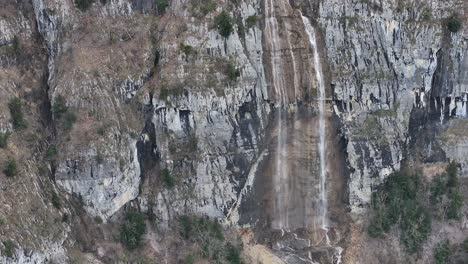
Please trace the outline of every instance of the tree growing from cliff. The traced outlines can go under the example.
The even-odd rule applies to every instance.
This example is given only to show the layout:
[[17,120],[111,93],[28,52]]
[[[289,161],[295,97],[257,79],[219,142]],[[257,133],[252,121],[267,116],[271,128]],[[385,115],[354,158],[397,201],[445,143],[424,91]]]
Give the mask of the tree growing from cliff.
[[225,38],[228,38],[233,31],[234,30],[231,16],[225,11],[224,11],[219,14],[219,15],[215,17],[215,23],[216,27],[218,30],[219,34]]
[[462,22],[458,15],[455,14],[448,18],[447,23],[447,27],[450,32],[455,33],[459,31],[462,27]]

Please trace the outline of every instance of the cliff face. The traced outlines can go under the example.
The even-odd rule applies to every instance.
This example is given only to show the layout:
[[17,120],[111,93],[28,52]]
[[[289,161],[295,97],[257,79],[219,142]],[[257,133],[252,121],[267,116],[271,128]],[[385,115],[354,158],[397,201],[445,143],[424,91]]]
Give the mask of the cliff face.
[[[319,17],[317,21],[323,30],[336,111],[343,123],[343,131],[347,140],[348,163],[351,171],[349,185],[351,211],[361,213],[369,201],[372,189],[391,172],[400,168],[402,161],[416,159],[410,149],[418,136],[417,131],[425,125],[439,121],[444,124],[450,117],[459,118],[466,118],[466,89],[467,45],[465,33],[450,34],[447,30],[445,20],[457,10],[463,10],[467,6],[459,1],[448,2],[434,1],[385,1],[381,3],[370,1],[324,1],[318,8]],[[425,142],[425,149],[432,142]],[[465,164],[464,158],[459,161]]]
[[[59,210],[50,202],[53,195],[57,196],[58,190],[51,180],[51,172],[49,167],[41,161],[48,144],[47,139],[49,131],[45,126],[48,120],[45,109],[47,108],[47,96],[44,81],[47,77],[47,53],[37,30],[32,4],[28,2],[3,1],[0,13],[0,138],[1,136],[0,160],[2,171],[0,178],[0,239],[2,243],[0,263],[41,263],[51,258],[61,262],[67,259],[64,244],[70,230],[69,226],[61,222],[62,215],[68,213],[69,209],[63,208]],[[16,253],[14,259],[8,257],[7,246],[11,241],[13,246],[9,253]],[[22,98],[21,107],[12,99],[16,97]],[[7,173],[5,163],[11,163],[10,168]]]
[[[6,148],[0,148],[0,164],[15,157],[20,173],[13,179],[1,174],[0,208],[5,224],[0,224],[0,234],[16,245],[15,257],[2,256],[0,262],[31,263],[49,260],[65,264],[76,253],[91,262],[117,260],[111,239],[125,211],[136,209],[152,216],[148,224],[158,224],[158,235],[170,233],[174,221],[181,215],[194,214],[220,219],[226,226],[252,228],[259,243],[274,244],[270,250],[288,263],[300,263],[309,258],[323,262],[370,263],[387,253],[396,262],[403,260],[398,245],[389,243],[389,250],[379,255],[347,243],[373,243],[362,234],[371,195],[388,175],[408,164],[424,168],[440,167],[451,159],[460,163],[463,181],[468,171],[467,145],[468,51],[465,1],[363,1],[359,0],[287,1],[214,1],[214,5],[197,1],[173,0],[163,9],[158,1],[142,0],[89,1],[91,5],[84,9],[77,8],[78,1],[40,0],[8,1],[0,13],[0,132],[10,134]],[[15,127],[9,104],[15,96],[21,99],[27,127],[21,130]],[[221,36],[216,20],[223,10],[232,18],[232,33]],[[156,255],[176,263],[162,248],[169,246],[162,241],[155,242],[151,232],[146,240]],[[447,19],[457,12],[465,26],[455,34],[447,30]],[[107,224],[101,227],[93,223],[102,221]],[[338,244],[345,249],[343,259]]]

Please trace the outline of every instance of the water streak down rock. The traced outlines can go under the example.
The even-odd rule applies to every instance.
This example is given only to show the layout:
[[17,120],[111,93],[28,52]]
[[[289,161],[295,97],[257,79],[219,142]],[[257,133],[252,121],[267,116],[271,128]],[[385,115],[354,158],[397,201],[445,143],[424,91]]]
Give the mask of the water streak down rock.
[[326,184],[327,177],[326,150],[326,142],[325,135],[326,131],[325,116],[325,109],[326,99],[325,86],[323,78],[322,68],[318,51],[315,31],[310,22],[306,17],[302,16],[305,28],[311,45],[314,51],[314,61],[316,77],[318,82],[318,88],[319,96],[318,94],[319,116],[319,146],[320,168],[320,189],[319,214],[321,227],[326,230],[328,227],[327,210],[328,212],[328,202]]

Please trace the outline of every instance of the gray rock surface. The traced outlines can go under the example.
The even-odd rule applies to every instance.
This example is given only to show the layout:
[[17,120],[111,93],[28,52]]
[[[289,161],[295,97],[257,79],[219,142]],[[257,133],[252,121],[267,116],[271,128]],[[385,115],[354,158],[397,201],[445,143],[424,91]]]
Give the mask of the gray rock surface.
[[351,173],[349,180],[349,201],[352,211],[358,213],[364,212],[372,191],[387,175],[400,168],[403,159],[412,159],[405,156],[414,131],[410,131],[410,120],[413,109],[420,108],[427,112],[439,111],[437,115],[441,121],[449,116],[466,117],[465,105],[467,82],[466,77],[467,53],[466,30],[450,34],[446,28],[444,19],[451,15],[457,6],[463,9],[463,3],[459,1],[403,1],[331,1],[320,2],[317,20],[322,29],[330,72],[336,111],[343,123],[343,131],[347,140],[348,163]]
[[[117,226],[127,208],[131,207],[156,216],[157,225],[167,231],[178,216],[192,213],[217,218],[234,227],[267,228],[271,200],[278,197],[290,203],[293,227],[311,225],[305,218],[315,218],[315,211],[302,209],[316,206],[318,158],[317,153],[317,83],[310,47],[300,13],[309,18],[319,34],[318,44],[327,84],[327,110],[329,177],[330,217],[339,234],[349,224],[347,208],[359,223],[367,221],[366,214],[372,193],[388,175],[408,164],[433,166],[454,160],[460,163],[463,177],[468,177],[468,26],[466,18],[466,0],[429,0],[425,1],[371,0],[269,1],[278,24],[277,40],[265,30],[265,20],[274,17],[265,11],[264,2],[256,0],[217,1],[217,8],[205,15],[199,15],[190,0],[172,0],[164,14],[152,0],[120,0],[94,1],[88,10],[79,10],[72,0],[44,0],[20,1],[6,0],[0,11],[0,132],[12,132],[6,148],[0,150],[0,160],[2,164],[12,157],[17,158],[23,179],[13,180],[0,173],[0,214],[8,224],[0,226],[0,235],[13,241],[17,246],[14,258],[0,257],[0,263],[40,263],[49,260],[65,264],[78,241],[64,216],[84,210],[85,217]],[[279,182],[272,180],[273,156],[280,151],[275,142],[278,132],[277,109],[283,102],[288,137],[287,158],[289,181],[291,195],[273,196]],[[287,230],[292,241],[309,241],[299,247],[303,253],[282,256],[300,262],[310,254],[327,256],[329,248],[317,250],[308,244],[324,238],[322,234],[306,240]],[[14,97],[21,98],[28,127],[23,132],[14,129],[8,103]],[[214,18],[224,10],[233,17],[234,31],[228,38],[221,37],[214,23]],[[459,13],[464,26],[458,33],[449,33],[445,21],[455,12]],[[404,255],[392,239],[388,255]],[[293,242],[279,238],[281,255]],[[56,192],[63,207],[52,206],[50,200]],[[106,230],[94,235],[108,239],[115,234]],[[49,158],[47,150],[55,146],[58,154]],[[282,97],[277,93],[277,83],[286,89]],[[53,110],[62,102],[64,113]],[[259,20],[251,25],[246,21],[254,16]],[[374,261],[378,256],[372,252],[366,255]],[[274,77],[271,68],[280,69]]]

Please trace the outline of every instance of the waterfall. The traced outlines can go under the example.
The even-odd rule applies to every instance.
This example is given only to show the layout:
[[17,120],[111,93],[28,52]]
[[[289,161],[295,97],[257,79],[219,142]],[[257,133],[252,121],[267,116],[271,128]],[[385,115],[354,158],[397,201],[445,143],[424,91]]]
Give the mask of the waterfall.
[[279,53],[281,49],[280,44],[280,38],[278,34],[278,24],[273,3],[273,0],[266,0],[265,2],[266,20],[265,31],[270,40],[269,44],[271,63],[273,84],[278,103],[277,107],[278,111],[277,124],[277,145],[275,161],[276,165],[275,172],[273,176],[273,180],[275,188],[275,202],[273,227],[281,229],[288,226],[288,212],[287,208],[288,204],[287,200],[288,194],[287,182],[288,178],[287,160],[287,155],[288,151],[286,141],[286,137],[287,137],[284,125],[285,118],[282,107],[287,104],[287,93],[285,89],[283,72],[280,54]]
[[[316,33],[314,28],[307,17],[302,16],[302,18],[309,41],[314,53],[314,62],[316,77],[318,84],[318,95],[319,117],[319,147],[320,169],[320,194],[319,213],[321,228],[326,232],[325,236],[327,245],[330,246],[330,240],[328,236],[329,225],[328,220],[328,204],[326,182],[327,178],[326,141],[325,135],[326,131],[325,114],[326,93],[325,89],[325,85],[323,77],[323,71],[320,59],[316,38]],[[334,247],[335,252],[333,255],[333,263],[340,264],[342,263],[342,257],[343,249],[340,247]]]
[[[328,212],[328,205],[326,183],[327,176],[326,151],[326,143],[325,132],[326,128],[325,119],[325,104],[326,96],[325,87],[320,59],[316,39],[316,33],[309,20],[303,15],[302,18],[309,41],[314,53],[314,62],[316,77],[318,84],[318,96],[319,118],[319,148],[320,170],[320,198],[318,211],[320,219],[321,228],[328,232],[328,220],[327,216]],[[327,244],[329,243],[327,235]]]

